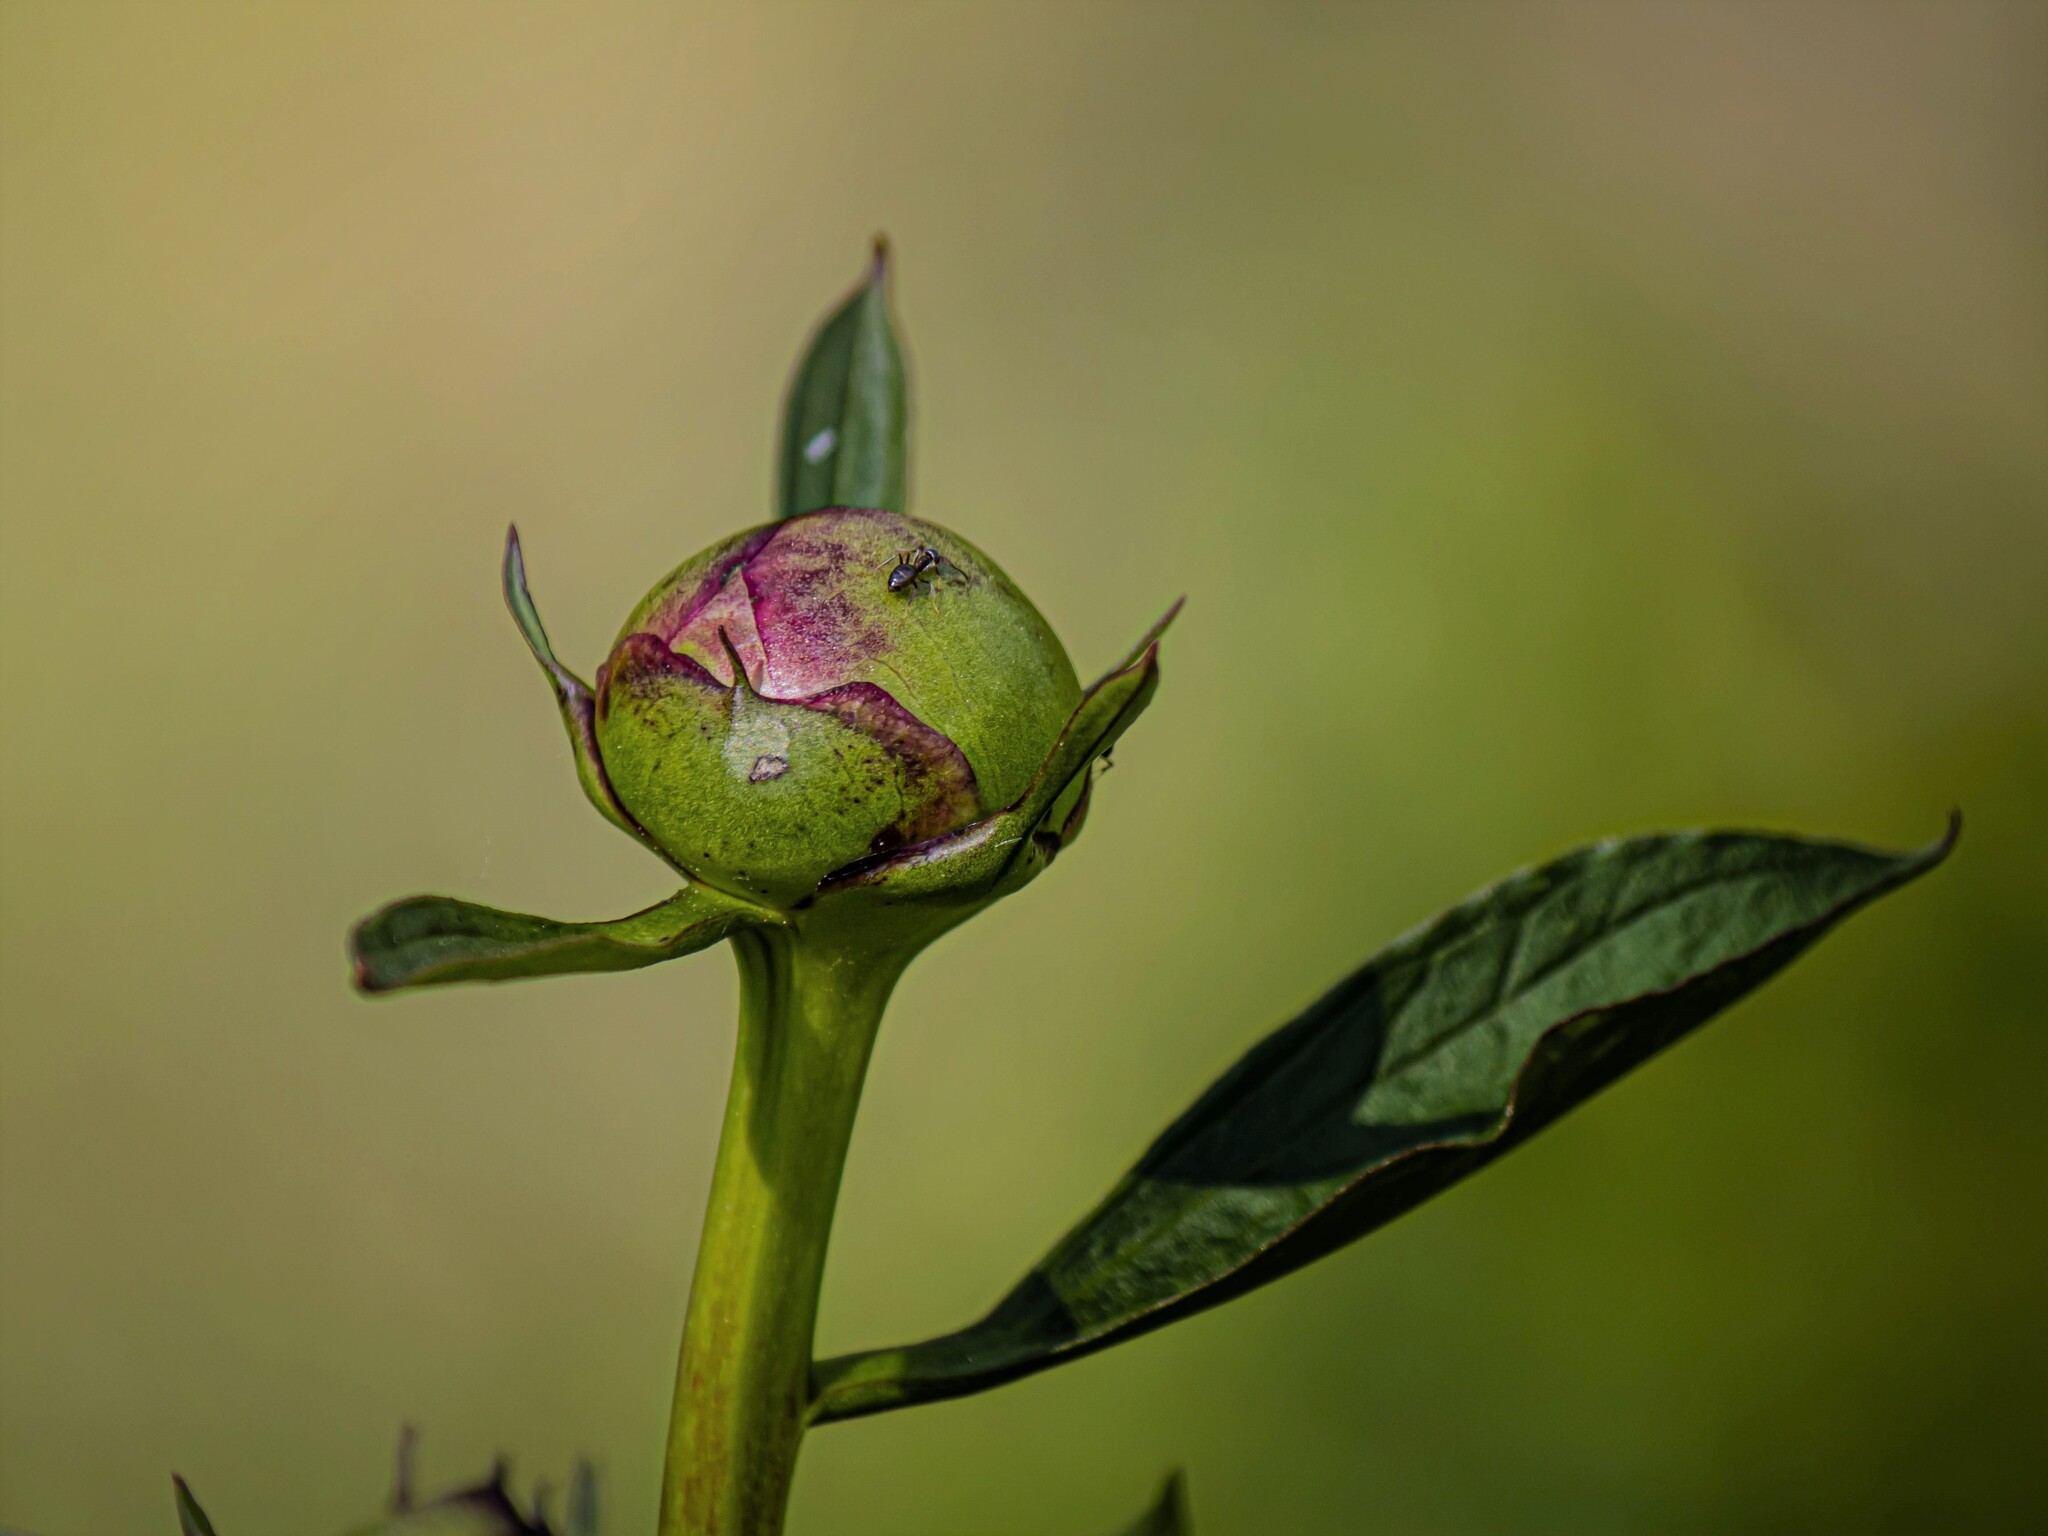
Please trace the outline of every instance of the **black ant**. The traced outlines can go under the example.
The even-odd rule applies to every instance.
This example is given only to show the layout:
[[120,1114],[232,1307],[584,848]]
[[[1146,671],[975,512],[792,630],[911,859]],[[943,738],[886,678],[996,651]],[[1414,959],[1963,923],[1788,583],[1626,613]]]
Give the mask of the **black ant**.
[[897,553],[887,579],[887,589],[892,593],[914,595],[921,581],[936,599],[937,583],[942,580],[966,581],[964,574],[933,547],[924,546]]

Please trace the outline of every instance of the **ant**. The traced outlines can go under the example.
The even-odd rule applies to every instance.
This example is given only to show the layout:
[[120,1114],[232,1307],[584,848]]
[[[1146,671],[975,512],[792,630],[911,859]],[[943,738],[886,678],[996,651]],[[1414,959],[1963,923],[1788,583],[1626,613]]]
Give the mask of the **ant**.
[[936,601],[939,580],[966,581],[964,574],[933,547],[924,546],[897,553],[887,579],[887,590],[892,593],[914,595],[922,581]]

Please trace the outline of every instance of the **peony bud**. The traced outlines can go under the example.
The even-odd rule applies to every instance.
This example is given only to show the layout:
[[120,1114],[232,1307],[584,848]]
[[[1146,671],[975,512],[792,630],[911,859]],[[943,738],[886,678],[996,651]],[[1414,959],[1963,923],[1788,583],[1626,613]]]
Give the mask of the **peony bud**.
[[1016,802],[1031,784],[1081,697],[1075,673],[1057,637],[1021,592],[985,555],[945,528],[894,512],[833,507],[735,535],[688,561],[657,585],[631,615],[595,683],[595,737],[604,775],[620,809],[675,865],[712,885],[784,908],[812,894],[827,875],[859,861],[940,837]]

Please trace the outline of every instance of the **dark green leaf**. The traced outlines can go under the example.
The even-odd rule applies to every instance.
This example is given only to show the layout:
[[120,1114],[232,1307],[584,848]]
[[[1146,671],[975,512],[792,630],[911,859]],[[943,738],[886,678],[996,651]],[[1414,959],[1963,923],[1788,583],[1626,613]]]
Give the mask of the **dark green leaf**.
[[215,1536],[214,1530],[207,1516],[183,1479],[173,1474],[174,1495],[180,1526],[181,1536]]
[[783,923],[779,915],[694,882],[673,898],[625,918],[607,922],[565,922],[486,907],[446,897],[426,896],[400,900],[367,917],[351,931],[349,945],[357,987],[368,993],[469,981],[492,981],[574,973],[630,970],[686,955],[713,944],[740,926]]
[[1176,1469],[1164,1482],[1152,1506],[1137,1522],[1126,1529],[1122,1536],[1191,1536],[1192,1528],[1188,1514],[1184,1475]]
[[1247,1292],[1366,1234],[1493,1159],[1762,983],[1855,909],[1934,867],[1953,846],[1956,826],[1937,845],[1905,854],[1772,835],[1725,833],[1648,836],[1602,843],[1508,879],[1391,946],[1250,1052],[1156,1141],[1132,1172],[979,1324],[920,1344],[823,1361],[815,1370],[813,1420],[828,1421],[982,1390],[1085,1354]]
[[906,370],[886,297],[886,247],[878,240],[869,276],[816,331],[788,389],[781,442],[778,517],[788,517],[833,505],[905,511],[907,503],[907,445],[908,423]]

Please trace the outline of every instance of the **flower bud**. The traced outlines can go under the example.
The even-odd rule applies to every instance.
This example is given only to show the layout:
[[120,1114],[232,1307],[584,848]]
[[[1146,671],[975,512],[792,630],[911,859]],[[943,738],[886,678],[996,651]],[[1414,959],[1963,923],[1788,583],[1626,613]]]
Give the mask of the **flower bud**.
[[595,683],[595,737],[604,777],[623,812],[677,866],[711,884],[783,907],[803,900],[829,875],[859,861],[941,836],[1013,803],[1029,788],[1082,695],[1060,640],[1018,589],[988,557],[943,527],[893,512],[831,507],[739,534],[690,559],[657,585],[630,616]]

